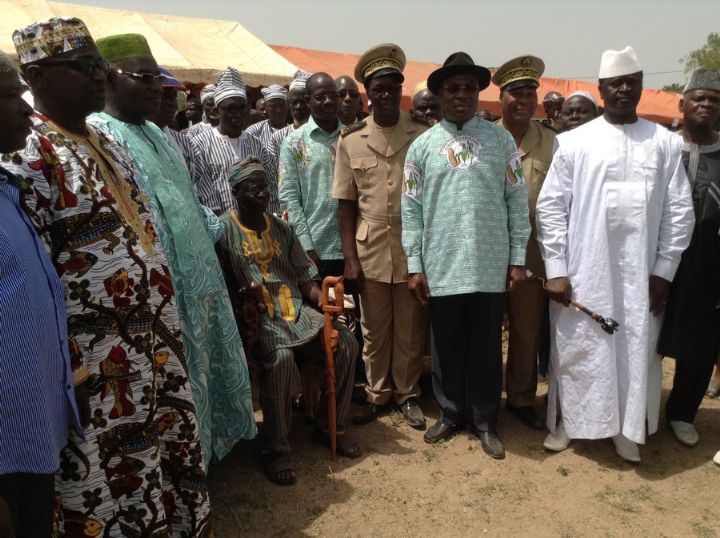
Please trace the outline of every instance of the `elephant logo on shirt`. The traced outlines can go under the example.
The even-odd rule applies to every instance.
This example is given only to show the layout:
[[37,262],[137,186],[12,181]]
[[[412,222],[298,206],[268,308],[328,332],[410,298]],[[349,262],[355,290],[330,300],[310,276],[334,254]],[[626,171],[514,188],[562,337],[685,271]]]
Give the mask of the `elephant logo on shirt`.
[[446,155],[450,169],[466,170],[476,167],[479,163],[479,153],[482,148],[482,145],[479,140],[471,136],[462,135],[452,138],[444,147],[442,152]]

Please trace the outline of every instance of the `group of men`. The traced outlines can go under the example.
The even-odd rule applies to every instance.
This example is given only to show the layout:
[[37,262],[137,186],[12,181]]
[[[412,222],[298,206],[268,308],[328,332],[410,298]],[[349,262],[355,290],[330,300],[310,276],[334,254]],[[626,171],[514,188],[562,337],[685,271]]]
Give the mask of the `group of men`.
[[[232,67],[201,91],[192,125],[181,133],[168,128],[183,84],[158,66],[144,37],[132,33],[95,40],[78,18],[53,18],[16,31],[13,38],[35,110],[22,99],[24,89],[10,59],[0,55],[0,335],[0,517],[8,510],[18,536],[51,536],[53,523],[67,536],[210,536],[211,528],[206,473],[209,463],[256,434],[247,362],[259,365],[264,438],[262,458],[268,478],[279,485],[295,484],[289,435],[300,365],[323,362],[320,277],[342,274],[359,301],[366,400],[351,422],[370,423],[394,402],[412,428],[426,429],[419,384],[426,348],[432,354],[432,387],[442,416],[423,433],[427,443],[442,441],[469,425],[491,458],[506,456],[497,431],[502,389],[502,325],[506,314],[510,333],[506,377],[507,409],[529,428],[551,430],[543,445],[550,451],[565,450],[573,439],[611,438],[622,459],[640,462],[639,445],[658,428],[662,354],[678,359],[666,417],[677,440],[691,447],[699,441],[692,424],[720,349],[720,229],[720,73],[700,70],[692,75],[680,104],[684,119],[683,138],[637,116],[643,71],[633,49],[604,52],[598,76],[604,114],[590,94],[574,93],[560,104],[548,127],[533,121],[544,62],[531,54],[509,60],[492,74],[464,52],[453,53],[414,93],[410,113],[400,110],[405,54],[396,44],[377,45],[361,56],[352,77],[298,71],[288,90],[276,84],[262,90],[266,119],[249,127],[250,107],[242,74]],[[338,342],[335,354],[338,454],[356,459],[360,448],[345,439],[359,341],[337,320]],[[538,354],[550,349],[548,413],[545,422],[536,405]],[[503,115],[495,124],[477,110],[479,93],[492,82],[499,87]],[[576,298],[618,322],[614,335],[568,304]],[[330,442],[322,395],[312,438],[325,446]],[[372,113],[361,120],[359,82],[372,102]],[[53,522],[55,491],[60,497],[59,519]],[[549,315],[549,344],[543,321]]]

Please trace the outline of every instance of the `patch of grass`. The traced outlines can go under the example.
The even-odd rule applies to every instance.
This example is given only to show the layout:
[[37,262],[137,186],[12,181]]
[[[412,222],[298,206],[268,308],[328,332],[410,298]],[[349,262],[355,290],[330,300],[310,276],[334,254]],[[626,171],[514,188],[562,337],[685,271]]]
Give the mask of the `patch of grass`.
[[422,453],[425,458],[427,462],[431,462],[435,460],[437,458],[437,454],[434,450],[426,449],[422,451]]
[[394,410],[390,413],[389,417],[391,421],[391,425],[394,429],[398,429],[403,422],[404,420],[402,413],[398,410]]
[[700,521],[692,522],[692,530],[694,535],[698,538],[714,538],[718,535],[713,529],[709,527],[704,523]]
[[497,483],[493,482],[490,482],[479,488],[478,487],[477,493],[482,497],[498,495],[507,495],[507,488],[502,484]]
[[610,486],[605,486],[604,490],[596,494],[595,497],[612,508],[623,512],[632,513],[639,513],[640,509],[637,505],[633,503],[631,498],[628,497],[627,492],[619,492]]
[[629,513],[640,513],[642,510],[642,504],[646,504],[650,506],[657,512],[663,512],[664,508],[658,504],[653,496],[653,492],[650,486],[644,485],[635,489],[621,490],[617,490],[610,486],[605,486],[604,490],[596,494],[595,497],[609,506],[619,511]]
[[565,477],[569,475],[570,473],[570,469],[564,465],[562,464],[557,467],[557,471],[560,475]]

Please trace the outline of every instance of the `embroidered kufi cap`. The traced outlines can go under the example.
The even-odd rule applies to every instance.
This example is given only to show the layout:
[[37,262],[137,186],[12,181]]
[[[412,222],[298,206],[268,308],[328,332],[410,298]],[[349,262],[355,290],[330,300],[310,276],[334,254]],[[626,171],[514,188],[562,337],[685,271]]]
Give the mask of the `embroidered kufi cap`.
[[615,50],[607,50],[602,54],[598,77],[600,79],[613,78],[632,74],[642,72],[642,68],[640,64],[636,53],[631,46],[628,46],[619,51]]
[[216,106],[226,99],[233,97],[241,97],[247,99],[246,88],[242,75],[236,68],[228,67],[219,77],[214,96]]
[[683,94],[695,90],[711,90],[720,92],[720,71],[716,70],[702,69],[698,69],[693,72],[683,91]]
[[119,34],[101,38],[97,40],[97,46],[102,58],[109,62],[115,62],[129,58],[140,57],[152,57],[152,53],[145,37],[140,34]]
[[526,87],[537,88],[540,83],[540,78],[544,72],[545,68],[544,60],[531,55],[524,55],[511,59],[498,68],[492,78],[492,82],[502,90],[510,90],[522,87]]
[[288,90],[282,86],[274,84],[266,88],[262,88],[261,91],[263,97],[266,102],[275,99],[281,99],[287,101],[288,99]]
[[354,71],[354,78],[365,85],[374,77],[395,73],[400,75],[404,81],[402,73],[406,64],[406,59],[405,54],[399,46],[391,43],[384,43],[373,47],[368,50],[359,58]]
[[24,28],[16,30],[12,37],[21,65],[36,62],[43,59],[80,49],[96,46],[84,22],[77,18],[57,17],[34,23]]

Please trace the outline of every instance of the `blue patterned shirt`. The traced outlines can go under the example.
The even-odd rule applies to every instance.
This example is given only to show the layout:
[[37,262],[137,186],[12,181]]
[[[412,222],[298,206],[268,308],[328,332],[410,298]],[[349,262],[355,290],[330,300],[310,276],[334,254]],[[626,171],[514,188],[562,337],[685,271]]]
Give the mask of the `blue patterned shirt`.
[[453,123],[442,121],[424,133],[413,142],[407,153],[404,171],[404,193],[402,199],[402,244],[407,257],[409,274],[425,272],[431,295],[439,296],[478,292],[505,292],[508,265],[524,265],[526,246],[530,231],[527,189],[517,148],[510,134],[500,127],[477,117],[464,124],[460,130]]
[[311,116],[306,124],[288,134],[281,146],[278,171],[279,181],[279,194],[281,207],[287,208],[289,221],[292,225],[305,251],[314,250],[321,260],[343,260],[342,245],[338,226],[337,201],[332,195],[336,149],[340,131],[343,126],[339,121],[335,130],[329,133],[319,127]]
[[69,426],[73,424],[78,432],[84,432],[79,423],[74,396],[74,386],[69,354],[63,287],[48,255],[33,226],[19,205],[19,190],[7,172],[0,168],[0,473],[27,473],[50,474],[59,469],[59,453],[67,442]]

